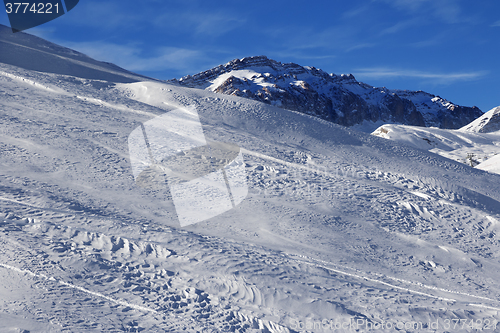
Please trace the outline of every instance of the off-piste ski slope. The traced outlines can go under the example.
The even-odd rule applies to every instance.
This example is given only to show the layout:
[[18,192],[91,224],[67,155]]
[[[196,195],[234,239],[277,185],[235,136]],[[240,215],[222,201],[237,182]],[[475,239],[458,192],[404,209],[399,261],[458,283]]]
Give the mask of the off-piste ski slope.
[[[311,117],[245,99],[151,81],[113,84],[103,81],[26,70],[12,65],[0,64],[0,316],[0,332],[330,332],[383,331],[415,332],[428,331],[471,332],[480,329],[493,332],[500,315],[499,265],[500,243],[500,177],[445,158]],[[197,109],[207,140],[235,143],[242,148],[249,189],[248,197],[235,209],[202,222],[181,229],[169,193],[137,187],[132,174],[126,138],[140,124],[172,110],[188,107]],[[438,330],[429,324],[439,322]]]
[[398,124],[385,124],[376,129],[373,133],[373,135],[392,140],[396,142],[432,152],[453,160],[470,165],[480,169],[498,173],[498,168],[495,168],[495,161],[500,153],[500,131],[497,131],[485,133],[469,131],[463,129],[457,130],[453,130],[402,125]]

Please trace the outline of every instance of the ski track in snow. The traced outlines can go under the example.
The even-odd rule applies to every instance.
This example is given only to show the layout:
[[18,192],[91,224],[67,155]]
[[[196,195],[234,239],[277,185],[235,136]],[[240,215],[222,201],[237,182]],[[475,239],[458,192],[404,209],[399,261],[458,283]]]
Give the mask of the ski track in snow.
[[[173,271],[167,259],[172,258],[185,264],[191,260],[187,257],[180,257],[171,251],[154,245],[142,243],[135,243],[120,237],[108,237],[102,234],[90,233],[62,226],[45,225],[25,219],[15,219],[10,227],[20,226],[24,225],[23,243],[26,243],[26,235],[33,233],[42,235],[33,238],[38,242],[43,241],[52,247],[52,252],[48,249],[46,253],[57,253],[60,261],[77,258],[83,255],[88,260],[93,257],[92,253],[98,253],[102,273],[94,269],[91,275],[84,277],[76,277],[81,281],[91,281],[96,285],[115,284],[112,289],[117,289],[116,282],[123,280],[120,290],[143,291],[155,290],[157,299],[168,299],[174,301],[172,305],[162,304],[161,308],[155,299],[143,303],[156,305],[158,309],[132,304],[128,301],[116,300],[102,293],[89,290],[90,288],[78,286],[61,280],[49,277],[45,274],[35,273],[4,264],[0,266],[62,284],[104,299],[109,302],[141,311],[149,311],[155,313],[169,309],[190,305],[190,299],[185,297],[190,291],[195,290],[193,296],[203,303],[203,299],[208,303],[215,298],[219,299],[224,296],[228,298],[236,299],[245,303],[252,302],[259,306],[266,296],[245,281],[229,277],[215,276],[208,278],[204,276],[202,280],[217,281],[222,294],[209,294],[188,285],[196,285],[196,271],[182,273]],[[426,293],[406,287],[394,285],[394,282],[429,289],[451,295],[466,296],[468,304],[473,304],[472,299],[488,301],[498,304],[497,301],[484,297],[447,290],[387,276],[381,276],[377,279],[372,278],[365,272],[350,273],[344,270],[332,268],[330,263],[302,256],[298,259],[293,259],[294,255],[286,255],[287,265],[297,265],[304,264],[330,271],[355,280],[362,280],[367,289],[372,288],[383,290],[387,287],[397,293],[401,291],[409,292],[427,298],[432,298],[448,303],[457,301],[451,299]],[[190,283],[180,283],[186,288],[182,290],[175,290],[175,278],[183,276],[190,276]],[[136,265],[140,261],[137,255],[152,259],[155,264],[148,263]],[[178,296],[163,297],[161,285],[167,286],[167,290]],[[246,318],[244,322],[248,322],[265,327],[264,323],[236,315],[237,318]],[[498,307],[481,304],[475,304],[475,306],[498,310]],[[118,267],[120,272],[127,272],[119,279],[115,274]],[[169,276],[174,277],[166,282],[160,279]],[[230,259],[224,258],[223,267],[227,267],[227,263]],[[388,279],[393,280],[391,284],[384,281]],[[241,260],[236,260],[235,264],[239,265]],[[60,263],[62,267],[69,265]],[[48,242],[43,238],[49,238]],[[45,268],[49,265],[41,265]],[[282,261],[280,265],[286,264]]]
[[[0,312],[34,318],[41,323],[51,323],[53,331],[191,331],[290,332],[293,320],[362,319],[376,323],[392,319],[429,321],[434,318],[500,319],[500,292],[495,283],[498,272],[498,211],[494,199],[468,185],[449,181],[439,175],[409,174],[413,170],[377,169],[364,163],[361,149],[340,146],[332,151],[311,148],[294,127],[289,133],[276,133],[271,142],[264,128],[261,135],[232,128],[238,124],[231,112],[241,109],[267,121],[273,121],[272,116],[255,107],[257,103],[165,85],[159,93],[154,86],[126,85],[97,90],[91,80],[78,80],[26,71],[15,72],[8,66],[1,71],[0,85],[8,111],[0,116],[9,126],[0,132],[2,158],[0,176],[0,242],[6,253],[0,256],[0,277],[22,280],[33,287],[16,293],[1,291]],[[168,110],[193,105],[199,106],[207,135],[238,142],[242,146],[251,192],[246,202],[229,214],[184,230],[176,226],[175,214],[163,213],[162,195],[142,192],[133,186],[128,163],[128,153],[122,142],[136,125]],[[208,118],[214,104],[229,113]],[[256,217],[244,225],[237,223],[251,211]],[[49,99],[50,109],[42,101],[42,96]],[[147,90],[149,106],[142,98]],[[305,142],[301,151],[296,141]],[[50,85],[57,78],[59,86]],[[5,288],[16,288],[9,282]]]
[[49,277],[43,274],[37,274],[27,270],[0,263],[0,267],[12,270],[22,274],[26,274],[30,275],[34,277],[41,278],[46,280],[55,281],[67,287],[72,288],[97,297],[102,298],[112,303],[115,303],[124,306],[132,308],[136,310],[157,313],[156,311],[148,308],[136,305],[109,297],[72,284],[59,280],[53,277]]

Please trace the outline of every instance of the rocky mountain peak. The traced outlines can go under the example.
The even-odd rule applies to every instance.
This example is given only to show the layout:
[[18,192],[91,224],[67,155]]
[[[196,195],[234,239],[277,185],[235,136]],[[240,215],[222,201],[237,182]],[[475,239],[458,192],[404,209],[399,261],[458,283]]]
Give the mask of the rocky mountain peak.
[[194,88],[205,89],[219,93],[249,98],[286,109],[297,111],[312,115],[346,126],[351,126],[368,122],[374,123],[379,121],[420,126],[431,126],[457,129],[469,123],[484,113],[476,107],[465,107],[454,104],[440,97],[421,91],[393,90],[385,88],[377,88],[362,82],[358,82],[352,74],[330,74],[318,68],[290,63],[282,63],[264,56],[255,56],[234,60],[197,74],[186,76],[178,80],[171,80],[170,82]]
[[[323,78],[336,77],[336,75],[327,73],[314,67],[301,66],[294,63],[282,63],[274,60],[262,55],[260,56],[247,57],[240,59],[235,59],[225,64],[217,66],[206,71],[193,75],[188,75],[177,80],[175,79],[171,81],[180,83],[182,85],[199,88],[199,86],[212,80],[214,80],[221,75],[235,71],[252,69],[257,73],[264,74],[268,78],[272,76],[280,79],[284,76],[288,77],[289,76],[293,77],[297,75],[308,73],[308,74]],[[355,78],[351,75],[347,76],[350,77]]]

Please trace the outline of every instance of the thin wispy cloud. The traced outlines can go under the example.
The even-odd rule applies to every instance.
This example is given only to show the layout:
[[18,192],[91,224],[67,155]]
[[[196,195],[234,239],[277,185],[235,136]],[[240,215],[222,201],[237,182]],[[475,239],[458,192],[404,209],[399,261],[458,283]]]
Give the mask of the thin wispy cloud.
[[363,49],[371,48],[376,46],[376,44],[374,43],[361,43],[349,47],[344,51],[349,52],[350,52]]
[[[279,59],[292,59],[292,61],[309,61],[307,62],[318,60],[333,60],[338,56],[328,54],[322,55],[313,55],[305,53],[297,52],[278,51],[268,52],[267,56],[271,58],[279,61],[283,61]],[[313,62],[304,64],[302,62],[301,65],[309,65],[314,66],[315,64]]]
[[476,80],[488,74],[488,71],[461,72],[455,73],[443,73],[414,70],[402,70],[386,68],[361,68],[354,71],[354,75],[359,78],[368,79],[391,79],[398,78],[431,80],[435,83],[446,84],[462,81],[467,81]]
[[497,21],[490,26],[492,27],[500,27],[500,20]]
[[267,36],[272,36],[276,42],[275,45],[286,52],[293,53],[299,52],[304,54],[306,53],[315,54],[319,53],[332,55],[332,53],[343,52],[347,52],[374,47],[376,43],[361,35],[358,27],[351,25],[340,24],[342,25],[332,26],[322,30],[297,25],[293,26],[279,27],[275,29],[269,29],[263,33]]
[[177,30],[200,36],[219,37],[233,30],[243,26],[248,21],[243,17],[241,17],[233,13],[224,11],[213,12],[199,11],[191,11],[187,13],[178,13],[174,11],[155,16],[153,23],[157,28],[165,28]]
[[109,62],[113,63],[128,70],[141,72],[146,71],[160,71],[172,69],[183,71],[187,71],[194,70],[201,59],[205,58],[204,53],[200,51],[173,47],[160,47],[154,50],[151,55],[146,55],[142,54],[141,48],[134,44],[126,45],[122,45],[99,41],[97,42],[64,43],[64,45],[79,51],[97,60]]
[[344,18],[351,19],[358,16],[363,15],[369,14],[371,9],[372,9],[372,5],[373,4],[369,3],[362,6],[358,6],[343,13],[342,16]]
[[157,4],[137,6],[133,1],[125,0],[121,3],[114,1],[103,1],[87,0],[78,7],[78,16],[72,17],[70,24],[88,27],[98,27],[105,31],[115,31],[119,29],[133,29],[137,31],[147,31],[154,32],[163,31],[167,34],[171,34],[186,36],[201,36],[218,37],[245,24],[246,20],[237,13],[224,9],[198,8],[195,3],[186,4],[193,8],[187,12],[185,8],[160,1],[149,0]]
[[380,33],[381,37],[383,35],[392,34],[396,34],[404,30],[409,28],[418,26],[422,24],[421,20],[417,18],[413,19],[399,22],[395,24],[390,27],[383,30]]
[[205,34],[209,35],[216,36],[222,35],[245,24],[247,20],[222,13],[214,13],[210,15],[203,14],[199,14],[196,18],[191,18],[195,23],[196,28],[195,31],[198,34],[204,35]]
[[140,23],[145,19],[145,15],[132,10],[128,7],[115,2],[107,1],[85,1],[79,3],[78,10],[78,15],[73,15],[72,13],[71,20],[67,22],[72,25],[94,27],[98,27],[102,29],[113,29],[126,28],[132,26],[140,27]]
[[445,44],[447,36],[449,35],[449,31],[444,31],[440,33],[435,35],[431,38],[425,40],[417,41],[407,44],[411,47],[416,48],[424,48],[432,46],[441,45]]
[[400,8],[409,9],[413,11],[415,11],[421,8],[423,4],[424,5],[435,0],[382,0],[385,2]]
[[458,0],[382,0],[378,0],[402,10],[411,12],[414,15],[421,15],[421,17],[431,16],[449,23],[465,22],[465,18],[462,15],[462,10]]

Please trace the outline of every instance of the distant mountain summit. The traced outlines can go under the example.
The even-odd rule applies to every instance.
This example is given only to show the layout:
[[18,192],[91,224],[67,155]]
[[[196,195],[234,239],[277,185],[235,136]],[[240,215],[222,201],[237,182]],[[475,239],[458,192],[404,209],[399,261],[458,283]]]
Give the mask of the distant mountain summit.
[[293,63],[282,63],[263,56],[257,56],[234,60],[198,74],[168,81],[184,86],[204,89],[223,94],[245,97],[283,108],[313,115],[346,126],[351,126],[368,121],[375,122],[380,121],[410,125],[456,129],[463,127],[482,115],[482,111],[476,107],[465,107],[454,104],[438,96],[421,91],[394,90],[374,87],[356,80],[352,74],[344,75],[329,74],[315,67],[303,66]]
[[500,131],[500,106],[495,108],[494,108],[483,115],[469,124],[460,129],[462,130],[479,133],[489,133],[493,132]]

